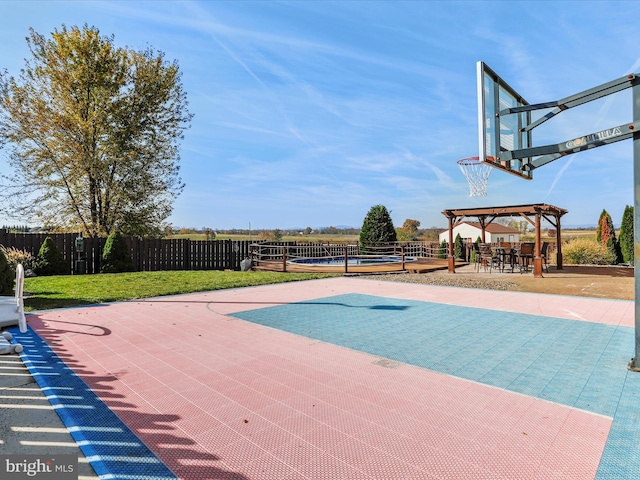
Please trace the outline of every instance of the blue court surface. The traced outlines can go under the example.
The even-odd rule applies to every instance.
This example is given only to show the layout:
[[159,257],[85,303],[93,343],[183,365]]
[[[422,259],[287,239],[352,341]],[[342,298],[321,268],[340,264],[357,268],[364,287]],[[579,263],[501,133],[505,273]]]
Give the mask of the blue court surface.
[[634,330],[628,327],[476,308],[359,294],[347,294],[235,313],[234,317],[317,340],[565,405],[613,418],[613,423],[597,474],[598,479],[640,478],[640,373],[628,372],[627,364],[634,349]]

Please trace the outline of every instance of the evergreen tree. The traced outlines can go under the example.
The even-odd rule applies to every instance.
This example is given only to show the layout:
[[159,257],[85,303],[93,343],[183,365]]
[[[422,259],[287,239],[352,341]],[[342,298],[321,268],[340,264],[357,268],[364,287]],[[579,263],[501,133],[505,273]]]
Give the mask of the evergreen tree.
[[620,247],[616,237],[615,230],[611,216],[603,209],[598,222],[598,226],[596,234],[596,239],[607,248],[610,254],[613,259],[613,263],[616,264],[620,262],[622,258]]
[[602,243],[602,232],[603,218],[605,218],[608,214],[604,208],[603,210],[599,217],[597,225],[596,236],[596,241],[600,243]]
[[623,261],[630,264],[634,264],[634,207],[627,205],[624,212],[621,225],[619,243]]
[[463,241],[459,233],[457,235],[454,242],[454,257],[458,259],[462,259],[465,260],[466,258],[464,246]]
[[63,256],[55,244],[52,238],[48,236],[45,239],[37,255],[35,271],[37,275],[62,275],[70,273],[70,268]]
[[11,295],[13,292],[13,288],[15,273],[9,264],[6,257],[0,248],[0,295]]
[[118,232],[114,232],[107,238],[102,256],[101,273],[111,273],[130,272],[135,270],[129,254],[129,249],[123,236]]
[[440,245],[439,253],[438,257],[442,259],[443,259],[447,258],[448,254],[448,244],[446,240],[443,240]]
[[388,211],[384,205],[375,205],[370,209],[365,218],[360,233],[359,240],[362,247],[372,246],[378,243],[397,242],[397,235],[392,220]]

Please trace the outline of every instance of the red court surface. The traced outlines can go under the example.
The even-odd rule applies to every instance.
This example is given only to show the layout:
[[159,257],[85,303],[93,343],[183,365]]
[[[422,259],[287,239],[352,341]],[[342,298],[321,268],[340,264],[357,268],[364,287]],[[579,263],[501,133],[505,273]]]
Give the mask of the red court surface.
[[347,277],[240,289],[46,312],[30,316],[29,323],[63,359],[180,479],[211,479],[594,479],[612,422],[612,418],[385,359],[230,317],[235,312],[350,293],[355,293],[477,307],[628,326],[634,326],[634,303],[630,302],[417,285]]

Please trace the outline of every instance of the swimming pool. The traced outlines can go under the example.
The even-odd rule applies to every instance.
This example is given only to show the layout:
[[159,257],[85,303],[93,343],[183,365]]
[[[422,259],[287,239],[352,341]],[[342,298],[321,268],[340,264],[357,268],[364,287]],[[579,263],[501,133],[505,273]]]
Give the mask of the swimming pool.
[[[355,266],[356,265],[377,265],[401,263],[403,262],[403,256],[386,255],[384,256],[348,256],[346,262],[347,265]],[[306,265],[311,266],[329,266],[333,265],[338,266],[345,265],[345,256],[329,256],[324,257],[300,258],[289,260],[289,263]],[[404,257],[404,262],[407,263],[417,261],[417,257]]]

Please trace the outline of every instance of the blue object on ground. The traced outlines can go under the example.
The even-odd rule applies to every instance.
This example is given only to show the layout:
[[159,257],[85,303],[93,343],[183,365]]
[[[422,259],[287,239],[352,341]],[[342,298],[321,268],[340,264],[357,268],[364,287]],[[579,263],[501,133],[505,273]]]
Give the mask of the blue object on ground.
[[99,477],[107,479],[173,480],[177,478],[160,460],[120,419],[71,368],[67,366],[39,335],[30,328],[26,333],[20,333],[17,327],[9,330],[13,335],[13,339],[24,346],[24,351],[20,354],[26,366],[56,411]]

